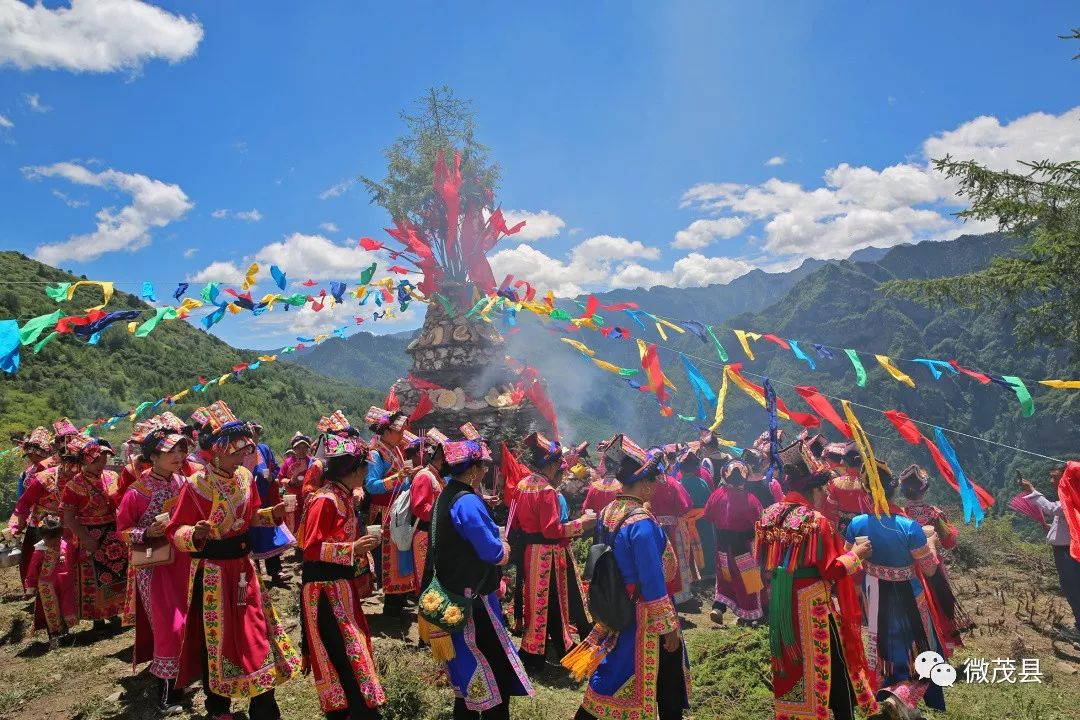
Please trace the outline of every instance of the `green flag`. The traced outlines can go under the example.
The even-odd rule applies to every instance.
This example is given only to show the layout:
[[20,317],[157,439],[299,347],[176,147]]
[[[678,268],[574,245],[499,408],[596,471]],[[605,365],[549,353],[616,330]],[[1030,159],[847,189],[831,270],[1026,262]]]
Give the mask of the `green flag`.
[[855,350],[849,349],[844,349],[851,362],[854,367],[857,377],[857,385],[860,387],[865,387],[867,380],[866,371],[859,358]]
[[26,345],[36,342],[41,335],[46,329],[53,328],[61,318],[62,314],[59,309],[53,313],[46,315],[39,316],[28,321],[20,328],[20,341],[22,345]]

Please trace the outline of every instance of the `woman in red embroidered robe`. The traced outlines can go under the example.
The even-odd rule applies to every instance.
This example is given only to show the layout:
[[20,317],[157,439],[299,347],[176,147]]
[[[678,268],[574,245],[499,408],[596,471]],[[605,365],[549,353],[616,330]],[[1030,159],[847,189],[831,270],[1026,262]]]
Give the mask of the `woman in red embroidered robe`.
[[829,481],[826,503],[822,511],[841,537],[845,535],[848,525],[855,516],[873,512],[873,505],[860,480],[859,474],[862,466],[862,459],[854,442],[829,444],[825,447],[821,459],[825,466],[840,471]]
[[118,474],[104,469],[109,457],[114,454],[112,448],[103,440],[90,440],[79,452],[81,470],[66,485],[62,494],[62,502],[65,526],[71,530],[78,542],[80,609],[81,619],[98,622],[120,616],[124,606],[130,550],[116,530],[116,510]]
[[366,449],[358,439],[328,435],[325,440],[326,464],[322,485],[311,493],[300,531],[303,544],[303,589],[301,597],[305,667],[312,668],[321,707],[328,720],[361,720],[379,717],[378,709],[386,700],[376,672],[369,627],[362,609],[362,600],[369,594],[372,577],[368,554],[382,542],[379,536],[364,534],[353,509],[353,492],[362,487],[366,476]]
[[[435,502],[446,486],[445,474],[447,471],[442,443],[448,439],[438,430],[430,429],[423,439],[424,448],[423,453],[428,462],[412,478],[410,488],[410,508],[416,524],[413,540],[413,556],[417,587],[421,587],[429,546],[432,513]],[[429,642],[431,629],[428,623],[418,615],[418,631],[420,640],[425,643]]]
[[[51,446],[51,438],[46,428],[39,426],[32,431],[29,436],[18,443],[27,464],[19,478],[17,501],[21,496],[34,476],[57,462]],[[27,571],[38,539],[37,530],[38,518],[29,513],[27,522],[20,526],[18,519],[14,514],[9,522],[9,528],[12,533],[24,531],[19,569],[21,583],[25,581]]]
[[830,709],[835,720],[853,720],[856,706],[871,715],[879,711],[874,695],[877,679],[866,662],[861,635],[861,614],[852,575],[873,550],[869,542],[862,539],[846,552],[826,517],[814,508],[824,504],[831,471],[812,472],[813,462],[800,440],[782,451],[785,501],[768,506],[756,527],[755,552],[764,570],[771,575],[769,622],[775,717],[779,720],[828,720]]
[[693,507],[693,500],[682,483],[670,475],[666,475],[657,481],[653,489],[650,507],[675,550],[679,565],[680,587],[673,597],[678,607],[692,601],[692,582],[700,578],[687,528],[687,518]]
[[592,481],[587,488],[582,508],[583,510],[590,510],[599,515],[607,505],[615,499],[622,490],[622,485],[613,477],[601,477]]
[[64,529],[57,517],[47,515],[39,525],[40,540],[32,551],[24,586],[27,591],[36,593],[37,614],[41,616],[50,638],[50,647],[57,648],[61,637],[79,622],[76,583],[77,572],[72,563],[72,553],[64,536]]
[[725,465],[721,471],[724,483],[711,494],[705,507],[705,516],[715,528],[716,546],[716,571],[714,601],[710,617],[716,624],[722,624],[725,610],[730,609],[740,624],[753,624],[763,618],[766,594],[757,561],[752,554],[755,527],[763,512],[760,502],[746,488],[746,480],[750,474],[749,468],[743,462],[735,460]]
[[299,669],[301,663],[267,594],[263,592],[251,555],[251,546],[247,531],[250,526],[275,526],[285,517],[284,503],[263,510],[253,476],[241,466],[244,455],[254,451],[253,435],[247,425],[238,421],[221,400],[206,408],[211,415],[213,461],[185,483],[165,533],[178,551],[192,554],[185,622],[176,687],[182,688],[202,676],[206,709],[211,718],[229,718],[231,699],[248,699],[250,720],[276,720],[281,716],[272,689],[290,679]]
[[402,551],[389,539],[389,507],[396,494],[396,490],[406,478],[405,460],[401,447],[406,415],[371,406],[365,417],[368,427],[375,435],[368,459],[368,471],[363,488],[370,501],[368,523],[382,525],[383,533],[382,549],[377,562],[384,598],[383,614],[388,615],[401,615],[407,597],[418,590],[412,550]]
[[603,511],[595,539],[611,548],[628,595],[633,599],[634,613],[628,625],[617,632],[598,622],[587,638],[562,660],[577,680],[588,678],[588,687],[574,720],[680,720],[689,704],[691,679],[679,619],[670,594],[679,584],[678,567],[673,546],[646,505],[662,473],[659,453],[644,457],[635,445],[610,442],[603,448],[624,487],[623,493]]
[[543,671],[548,640],[560,656],[573,645],[572,628],[583,639],[591,629],[592,623],[584,604],[578,568],[569,547],[571,539],[582,536],[595,526],[596,516],[591,513],[571,522],[560,523],[560,508],[556,488],[562,476],[562,447],[535,432],[524,441],[531,454],[532,465],[539,471],[522,481],[515,502],[514,526],[522,535],[515,540],[523,546],[523,562],[518,570],[523,574],[524,628],[520,650],[523,665],[529,673]]
[[[158,705],[163,715],[178,712],[180,695],[174,688],[177,675],[187,604],[187,595],[191,561],[188,553],[174,552],[170,563],[144,567],[130,566],[123,624],[136,627],[133,666],[150,660],[150,674],[158,679]],[[161,427],[143,437],[139,450],[139,462],[149,468],[125,490],[117,512],[117,530],[135,553],[167,541],[164,536],[168,520],[158,520],[159,515],[168,515],[176,504],[187,478],[180,473],[188,452],[188,440],[182,435]]]

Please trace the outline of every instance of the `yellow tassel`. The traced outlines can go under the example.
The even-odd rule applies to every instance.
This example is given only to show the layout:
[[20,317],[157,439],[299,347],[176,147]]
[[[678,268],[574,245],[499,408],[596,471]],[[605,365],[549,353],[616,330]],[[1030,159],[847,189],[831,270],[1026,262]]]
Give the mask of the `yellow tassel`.
[[456,654],[451,637],[448,634],[440,632],[433,632],[429,640],[431,649],[432,657],[436,660],[442,662],[447,662],[455,658]]
[[562,666],[568,670],[576,681],[581,682],[598,668],[606,654],[602,649],[591,645],[583,640],[561,659]]

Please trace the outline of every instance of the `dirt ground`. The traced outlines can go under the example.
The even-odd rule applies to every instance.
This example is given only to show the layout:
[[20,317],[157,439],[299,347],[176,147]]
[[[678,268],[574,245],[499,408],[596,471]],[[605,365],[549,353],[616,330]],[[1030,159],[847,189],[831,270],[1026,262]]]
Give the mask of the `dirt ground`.
[[[1056,574],[1045,560],[1027,558],[1020,562],[953,572],[963,605],[978,625],[954,665],[960,666],[966,657],[997,659],[1039,658],[1043,682],[1038,685],[964,685],[962,669],[956,686],[945,691],[950,711],[929,716],[945,719],[1074,720],[1080,717],[1080,649],[1060,639],[1052,626],[1063,619],[1066,605],[1056,592]],[[149,720],[155,717],[153,681],[144,668],[133,674],[131,663],[132,630],[117,628],[96,636],[85,623],[74,635],[75,645],[50,651],[43,633],[33,636],[28,602],[17,593],[17,571],[0,570],[0,718],[24,718],[98,720],[114,719]],[[768,718],[767,667],[761,660],[738,676],[724,663],[743,646],[767,647],[763,632],[734,627],[730,614],[722,630],[709,620],[711,590],[702,586],[697,594],[702,609],[682,615],[690,655],[699,659],[690,719]],[[416,646],[416,622],[382,617],[377,596],[365,602],[374,637],[377,657],[389,677],[385,683],[394,703],[394,717],[447,717],[451,694],[437,665]],[[529,720],[572,718],[584,688],[570,680],[560,668],[552,667],[535,682],[538,694],[534,700],[515,700],[513,717]],[[285,718],[319,717],[312,679],[299,676],[276,691]],[[297,585],[272,589],[275,606],[285,619],[295,642],[299,643]],[[192,696],[193,713],[178,717],[201,717],[201,692]],[[440,708],[422,710],[414,696],[423,694]],[[716,678],[705,675],[719,666]]]

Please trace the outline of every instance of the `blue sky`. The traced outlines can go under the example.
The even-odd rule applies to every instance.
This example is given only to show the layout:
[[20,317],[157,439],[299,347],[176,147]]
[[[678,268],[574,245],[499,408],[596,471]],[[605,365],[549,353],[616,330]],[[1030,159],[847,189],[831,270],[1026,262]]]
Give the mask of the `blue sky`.
[[[509,238],[492,254],[497,276],[509,271],[561,292],[664,284],[682,286],[725,282],[754,267],[785,269],[808,257],[842,257],[861,247],[955,236],[953,188],[927,168],[928,158],[948,151],[1007,168],[1022,159],[1080,157],[1076,45],[1056,39],[1077,23],[1065,4],[958,2],[896,6],[850,2],[760,3],[678,2],[628,3],[382,3],[260,3],[114,3],[104,22],[88,0],[31,7],[17,0],[0,0],[0,19],[16,17],[21,35],[0,37],[0,197],[5,198],[0,247],[22,251],[94,279],[118,281],[131,292],[150,279],[164,298],[184,279],[231,279],[252,260],[279,262],[292,279],[353,280],[370,257],[354,248],[356,237],[381,234],[388,219],[351,180],[360,174],[383,175],[381,151],[403,130],[396,113],[429,86],[446,84],[473,101],[481,137],[502,166],[501,203],[532,220],[525,239]],[[235,344],[267,348],[350,321],[355,307],[332,314],[294,313],[228,317],[214,331]],[[418,322],[415,315],[364,330],[398,330]]]

